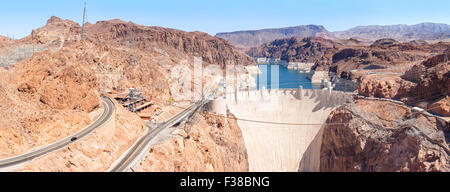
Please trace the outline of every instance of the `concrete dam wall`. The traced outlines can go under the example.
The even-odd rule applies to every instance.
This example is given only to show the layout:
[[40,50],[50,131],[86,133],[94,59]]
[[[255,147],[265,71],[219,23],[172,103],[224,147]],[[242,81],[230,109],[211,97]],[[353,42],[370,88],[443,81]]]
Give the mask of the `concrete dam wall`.
[[227,94],[225,98],[217,100],[211,103],[211,109],[215,112],[224,115],[227,109],[238,118],[238,123],[242,131],[248,153],[250,171],[257,172],[273,171],[278,172],[319,171],[320,159],[319,155],[320,151],[323,125],[332,110],[346,102],[350,97],[345,93],[326,90],[262,90],[258,91],[245,91],[231,94]]

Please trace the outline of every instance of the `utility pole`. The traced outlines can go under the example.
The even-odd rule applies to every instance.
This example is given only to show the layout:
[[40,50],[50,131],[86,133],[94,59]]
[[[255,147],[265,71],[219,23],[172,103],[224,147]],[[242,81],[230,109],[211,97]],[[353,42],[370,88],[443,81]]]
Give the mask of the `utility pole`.
[[81,40],[84,40],[85,38],[85,24],[86,20],[87,8],[87,4],[86,0],[84,2],[83,18],[82,21],[82,29]]

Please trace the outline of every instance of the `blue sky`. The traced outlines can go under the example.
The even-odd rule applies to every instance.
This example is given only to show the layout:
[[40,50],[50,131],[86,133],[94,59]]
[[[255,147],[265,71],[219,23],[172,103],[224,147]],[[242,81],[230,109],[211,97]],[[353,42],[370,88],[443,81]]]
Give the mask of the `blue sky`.
[[[218,32],[227,32],[231,31],[293,26],[308,24],[318,24],[323,25],[330,31],[345,30],[359,25],[390,24],[415,24],[423,22],[433,22],[450,24],[450,0],[444,0],[188,0],[88,0],[88,21],[93,23],[97,21],[118,18],[127,21],[132,21],[139,24],[151,26],[161,26],[180,29],[187,31],[203,31],[214,35]],[[0,34],[20,38],[30,34],[32,29],[45,25],[47,19],[53,15],[66,19],[70,19],[80,23],[82,18],[83,0],[15,0],[13,1],[3,1],[0,10]]]

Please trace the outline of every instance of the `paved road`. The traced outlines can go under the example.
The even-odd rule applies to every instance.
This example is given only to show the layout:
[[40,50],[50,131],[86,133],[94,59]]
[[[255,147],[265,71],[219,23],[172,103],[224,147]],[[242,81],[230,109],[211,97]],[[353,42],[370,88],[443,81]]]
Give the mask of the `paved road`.
[[179,113],[171,118],[167,121],[163,123],[158,126],[153,130],[140,139],[138,141],[131,149],[121,161],[110,171],[112,172],[122,172],[129,167],[134,160],[142,153],[151,140],[163,130],[171,127],[181,122],[186,118],[190,116],[198,110],[202,106],[206,103],[203,102],[197,102],[189,107],[185,110]]
[[81,131],[71,136],[61,140],[46,147],[27,153],[14,157],[2,160],[0,160],[0,168],[8,167],[14,165],[25,162],[46,154],[53,151],[60,149],[66,146],[71,143],[75,142],[80,139],[89,134],[94,130],[100,127],[110,120],[110,119],[114,113],[115,109],[114,102],[113,104],[112,100],[106,97],[102,97],[103,106],[104,110],[102,115],[93,123]]

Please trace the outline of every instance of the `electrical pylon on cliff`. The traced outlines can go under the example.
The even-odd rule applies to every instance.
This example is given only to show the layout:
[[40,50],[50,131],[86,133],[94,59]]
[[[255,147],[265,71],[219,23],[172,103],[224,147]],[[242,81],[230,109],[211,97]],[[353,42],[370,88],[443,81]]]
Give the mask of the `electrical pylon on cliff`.
[[86,0],[84,2],[83,18],[82,21],[82,29],[81,40],[84,40],[86,36],[85,25],[86,20],[87,8],[87,4]]

